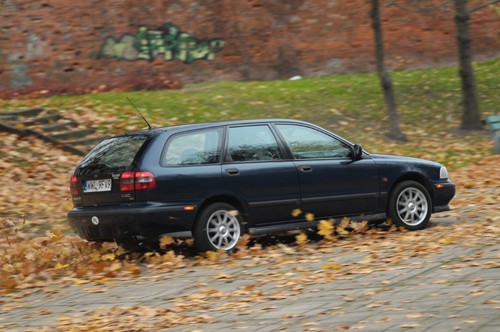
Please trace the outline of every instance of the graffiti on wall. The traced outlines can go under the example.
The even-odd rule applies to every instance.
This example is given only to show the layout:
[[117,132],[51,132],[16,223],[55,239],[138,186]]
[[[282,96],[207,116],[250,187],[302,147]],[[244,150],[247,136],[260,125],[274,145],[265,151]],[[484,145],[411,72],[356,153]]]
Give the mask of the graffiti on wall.
[[139,60],[145,60],[152,61],[160,56],[166,61],[171,61],[177,59],[188,64],[196,60],[214,60],[215,54],[223,49],[225,43],[224,40],[219,38],[207,40],[199,40],[192,36],[188,33],[180,31],[178,27],[170,23],[167,23],[159,29],[155,30],[151,30],[145,27],[140,27],[136,35],[124,34],[118,40],[113,37],[108,37],[103,45],[101,53],[104,57],[120,59],[132,61]]

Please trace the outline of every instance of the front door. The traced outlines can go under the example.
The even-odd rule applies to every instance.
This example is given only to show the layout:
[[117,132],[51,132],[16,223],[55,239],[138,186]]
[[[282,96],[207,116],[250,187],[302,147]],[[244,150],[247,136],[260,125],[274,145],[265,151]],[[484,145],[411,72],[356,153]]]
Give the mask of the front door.
[[365,156],[360,160],[355,161],[351,158],[352,150],[348,145],[335,137],[317,129],[301,125],[289,124],[278,124],[276,127],[285,140],[294,158],[294,163],[299,174],[302,208],[303,213],[313,213],[316,218],[350,216],[373,213],[377,211],[379,200],[379,178],[376,166],[371,158]]

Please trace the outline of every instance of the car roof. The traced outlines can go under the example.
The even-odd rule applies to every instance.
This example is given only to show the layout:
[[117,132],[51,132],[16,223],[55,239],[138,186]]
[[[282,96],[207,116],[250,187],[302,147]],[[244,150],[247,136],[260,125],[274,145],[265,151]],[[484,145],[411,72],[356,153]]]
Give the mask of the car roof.
[[292,119],[273,118],[271,119],[256,119],[234,120],[215,121],[211,122],[205,122],[168,126],[149,129],[118,135],[116,136],[122,136],[140,134],[144,134],[154,136],[162,132],[168,131],[172,131],[176,132],[183,131],[198,129],[210,128],[222,126],[233,125],[258,124],[263,123],[276,123],[280,122],[313,125],[309,123],[304,121]]

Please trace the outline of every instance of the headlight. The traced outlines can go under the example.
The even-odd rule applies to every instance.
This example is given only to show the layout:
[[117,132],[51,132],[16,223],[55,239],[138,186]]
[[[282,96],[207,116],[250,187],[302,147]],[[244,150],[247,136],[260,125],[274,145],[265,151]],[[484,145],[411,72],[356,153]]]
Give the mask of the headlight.
[[449,177],[448,172],[446,168],[446,166],[445,168],[444,166],[440,168],[440,179],[448,179]]

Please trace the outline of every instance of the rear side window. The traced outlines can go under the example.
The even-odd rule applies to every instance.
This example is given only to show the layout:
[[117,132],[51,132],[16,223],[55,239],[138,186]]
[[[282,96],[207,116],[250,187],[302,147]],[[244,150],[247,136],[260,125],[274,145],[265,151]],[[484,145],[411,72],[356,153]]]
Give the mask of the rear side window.
[[229,128],[228,149],[229,154],[228,161],[240,162],[280,160],[282,157],[277,141],[270,129],[267,125],[254,125],[256,126],[238,127]]
[[222,134],[222,130],[218,128],[216,129],[203,130],[186,133],[178,134],[169,139],[163,152],[160,164],[163,166],[173,166],[194,165],[218,163],[220,158],[220,149]]
[[147,136],[141,135],[135,135],[133,136],[125,136],[106,139],[100,143],[87,154],[80,164],[78,168],[82,170],[93,171],[91,170],[104,171],[102,170],[114,171],[126,168],[132,164],[137,154],[148,138]]

